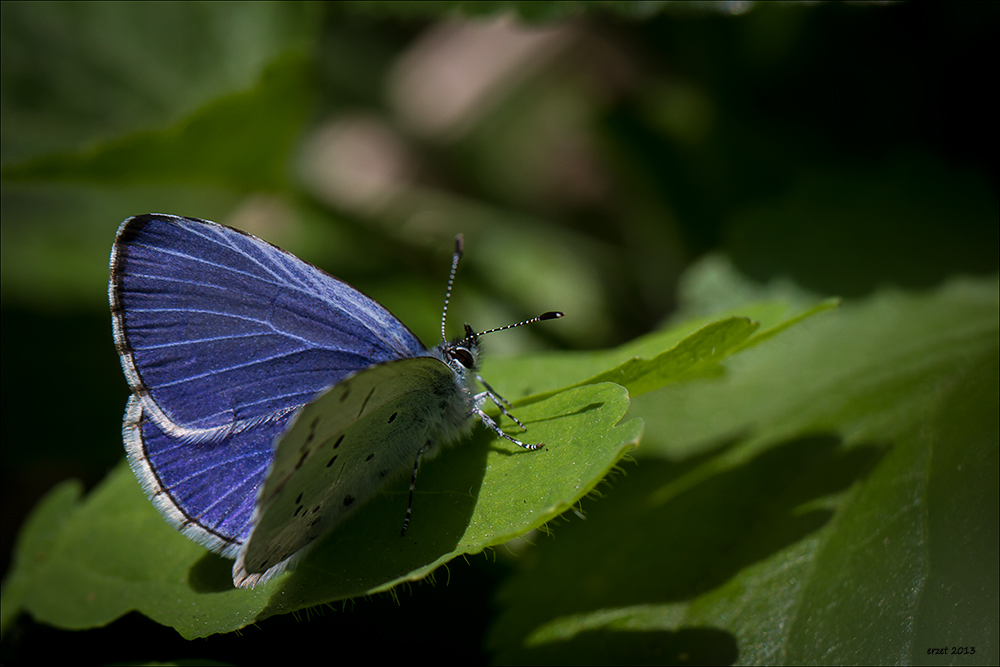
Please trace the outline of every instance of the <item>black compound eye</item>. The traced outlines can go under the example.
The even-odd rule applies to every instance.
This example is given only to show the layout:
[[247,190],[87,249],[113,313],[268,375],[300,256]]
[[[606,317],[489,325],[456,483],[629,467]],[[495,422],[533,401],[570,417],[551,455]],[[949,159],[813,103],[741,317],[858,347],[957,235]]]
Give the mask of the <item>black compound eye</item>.
[[459,347],[454,349],[451,356],[456,359],[466,368],[471,368],[474,366],[475,362],[474,358],[471,352],[466,348]]

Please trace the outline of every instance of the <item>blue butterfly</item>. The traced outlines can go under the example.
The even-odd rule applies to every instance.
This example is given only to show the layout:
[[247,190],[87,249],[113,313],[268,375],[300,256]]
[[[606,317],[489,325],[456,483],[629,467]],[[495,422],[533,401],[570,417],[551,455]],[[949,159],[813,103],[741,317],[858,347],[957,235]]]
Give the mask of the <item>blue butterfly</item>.
[[[466,324],[463,338],[446,341],[442,317],[442,343],[429,351],[408,328],[381,305],[345,283],[294,256],[247,233],[204,220],[154,214],[131,217],[120,225],[111,256],[109,294],[116,347],[132,393],[125,412],[123,435],[129,463],[149,498],[169,523],[191,539],[228,558],[234,558],[233,584],[250,588],[283,572],[303,555],[307,547],[336,526],[394,477],[411,469],[410,499],[402,529],[407,530],[418,463],[464,433],[473,414],[500,436],[526,449],[538,449],[505,434],[481,408],[488,399],[524,428],[504,407],[506,402],[478,377],[479,336]],[[444,309],[463,247],[458,236]],[[563,313],[549,312],[527,322],[559,318]]]

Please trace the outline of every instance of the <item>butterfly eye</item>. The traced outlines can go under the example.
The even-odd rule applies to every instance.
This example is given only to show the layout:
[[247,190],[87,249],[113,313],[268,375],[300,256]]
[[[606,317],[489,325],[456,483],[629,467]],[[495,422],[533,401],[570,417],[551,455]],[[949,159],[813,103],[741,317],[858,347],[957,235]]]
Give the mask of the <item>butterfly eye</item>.
[[473,368],[475,361],[473,355],[467,348],[460,347],[454,349],[452,352],[452,357],[456,359],[466,368]]

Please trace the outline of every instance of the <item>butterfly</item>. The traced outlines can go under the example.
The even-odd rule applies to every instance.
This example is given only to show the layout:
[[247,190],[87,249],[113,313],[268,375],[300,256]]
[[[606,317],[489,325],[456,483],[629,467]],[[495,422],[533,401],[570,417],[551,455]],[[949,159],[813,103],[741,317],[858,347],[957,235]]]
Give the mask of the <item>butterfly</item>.
[[430,350],[383,306],[344,282],[250,234],[209,221],[151,213],[126,219],[120,226],[111,255],[109,292],[115,343],[131,393],[122,426],[128,462],[154,507],[183,535],[234,561],[233,578],[236,587],[255,587],[297,563],[307,549],[394,478],[411,471],[410,493],[402,533],[409,524],[418,465],[468,430],[473,416],[500,436],[528,450],[540,448],[508,436],[482,408],[490,400],[523,428],[504,406],[509,405],[477,375],[481,334],[563,316],[553,311],[521,323],[476,334],[466,323],[464,336],[450,341],[444,336],[447,306],[462,247],[462,236],[456,242],[442,320],[442,342]]

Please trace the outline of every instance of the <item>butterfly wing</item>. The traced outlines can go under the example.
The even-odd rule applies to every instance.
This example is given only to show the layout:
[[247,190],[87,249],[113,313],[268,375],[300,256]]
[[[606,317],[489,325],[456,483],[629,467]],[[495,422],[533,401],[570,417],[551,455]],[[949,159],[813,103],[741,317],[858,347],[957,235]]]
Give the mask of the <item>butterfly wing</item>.
[[273,442],[287,427],[295,411],[325,389],[363,368],[389,361],[428,353],[418,339],[386,309],[350,286],[286,252],[248,234],[207,221],[162,215],[131,217],[120,226],[111,258],[109,290],[116,346],[132,392],[123,429],[129,461],[150,498],[171,524],[215,551],[232,556],[249,535],[256,493],[274,457]]
[[306,546],[329,531],[399,473],[411,470],[419,451],[448,440],[467,422],[472,398],[460,376],[439,359],[424,356],[386,363],[361,372],[336,385],[301,411],[278,445],[274,462],[260,496],[252,534],[239,553],[234,568],[234,583],[249,588],[282,572]]

